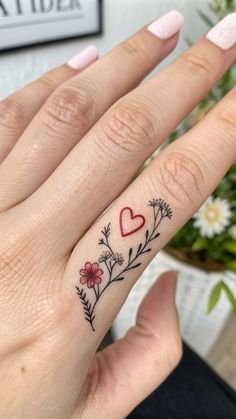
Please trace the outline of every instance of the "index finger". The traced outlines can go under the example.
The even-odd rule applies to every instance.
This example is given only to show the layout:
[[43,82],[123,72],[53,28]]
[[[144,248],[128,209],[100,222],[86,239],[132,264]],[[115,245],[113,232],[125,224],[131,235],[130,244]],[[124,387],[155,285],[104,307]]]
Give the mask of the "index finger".
[[[115,202],[112,206],[83,237],[75,249],[68,266],[69,278],[72,278],[72,284],[81,300],[85,299],[91,302],[91,313],[88,311],[83,314],[80,307],[79,319],[84,314],[86,320],[84,326],[88,334],[91,329],[97,331],[98,340],[109,326],[138,277],[153,257],[170,239],[195,212],[215,188],[221,179],[236,159],[236,87],[225,97],[205,119],[177,141],[168,146],[158,157],[126,190]],[[89,276],[89,272],[93,272],[93,277]]]

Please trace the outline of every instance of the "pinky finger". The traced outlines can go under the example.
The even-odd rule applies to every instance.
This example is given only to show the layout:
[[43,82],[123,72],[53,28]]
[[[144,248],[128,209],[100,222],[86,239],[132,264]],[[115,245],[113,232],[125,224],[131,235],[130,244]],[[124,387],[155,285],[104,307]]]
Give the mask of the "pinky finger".
[[[51,95],[56,88],[68,80],[92,62],[97,58],[97,50],[95,47],[91,46],[82,51],[82,52],[70,60],[69,62],[47,72],[38,79],[30,83],[0,102],[0,163],[5,159],[25,129],[50,95]],[[80,66],[77,65],[81,62]]]

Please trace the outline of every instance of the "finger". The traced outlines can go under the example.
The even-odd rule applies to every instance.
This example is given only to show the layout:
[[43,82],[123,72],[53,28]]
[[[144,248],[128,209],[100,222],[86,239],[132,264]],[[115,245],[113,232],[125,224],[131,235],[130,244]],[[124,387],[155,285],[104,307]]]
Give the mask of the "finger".
[[176,35],[167,40],[162,40],[152,35],[145,27],[99,60],[85,72],[73,78],[56,90],[50,97],[5,161],[0,170],[0,180],[4,179],[5,193],[1,193],[1,200],[5,194],[4,206],[11,206],[26,198],[30,194],[43,182],[73,147],[84,135],[98,119],[118,98],[126,93],[141,81],[144,76],[176,46],[178,36]]
[[[121,307],[131,288],[139,276],[153,257],[189,219],[212,192],[236,159],[236,127],[235,123],[236,105],[236,87],[206,116],[204,120],[177,141],[168,146],[146,170],[136,179],[86,233],[75,248],[68,264],[65,279],[65,288],[67,295],[71,297],[71,287],[75,287],[78,299],[89,304],[89,310],[85,313],[85,331],[96,330],[91,335],[91,344],[96,345],[99,339],[110,326],[116,314]],[[227,224],[231,211],[227,207],[225,216],[222,208],[212,210],[216,215],[215,222],[222,222]],[[78,318],[82,316],[82,304]],[[222,159],[222,149],[224,154]]]
[[[72,77],[96,59],[97,55],[97,49],[92,46],[87,48],[71,60],[70,59],[69,65],[62,65],[54,69],[49,71],[37,80],[32,82],[0,102],[0,163],[3,161],[19,138],[30,122],[40,109],[46,100],[57,87]],[[75,58],[77,63],[77,70],[74,64]],[[83,65],[78,66],[79,62]]]
[[[88,386],[96,396],[87,417],[95,417],[110,418],[111,411],[114,419],[124,417],[165,380],[170,373],[176,366],[180,359],[182,351],[182,347],[178,324],[178,318],[175,306],[176,272],[167,272],[160,277],[144,299],[138,311],[136,325],[130,329],[124,338],[116,342],[104,350],[96,354],[88,378]],[[106,399],[106,403],[101,402]]]
[[[77,145],[52,176],[35,195],[31,197],[29,204],[37,208],[38,217],[44,217],[44,213],[50,213],[50,232],[47,226],[43,229],[45,235],[49,235],[48,240],[53,242],[53,249],[57,252],[68,252],[98,216],[121,192],[134,175],[142,162],[150,155],[181,121],[184,117],[213,86],[236,57],[236,47],[226,51],[221,49],[206,39],[202,39],[156,77],[132,92],[113,107],[88,134],[82,143]],[[45,196],[50,198],[45,206]],[[181,98],[177,107],[176,101]]]

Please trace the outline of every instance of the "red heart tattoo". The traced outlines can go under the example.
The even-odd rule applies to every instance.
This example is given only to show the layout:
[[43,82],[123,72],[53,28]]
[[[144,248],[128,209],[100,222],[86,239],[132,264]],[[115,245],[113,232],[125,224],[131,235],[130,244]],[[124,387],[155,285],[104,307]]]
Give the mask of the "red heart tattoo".
[[120,229],[122,237],[125,237],[130,235],[136,232],[142,228],[143,227],[145,223],[145,219],[143,215],[139,214],[135,215],[133,214],[133,210],[129,207],[124,207],[120,212],[120,219],[119,217],[120,225]]

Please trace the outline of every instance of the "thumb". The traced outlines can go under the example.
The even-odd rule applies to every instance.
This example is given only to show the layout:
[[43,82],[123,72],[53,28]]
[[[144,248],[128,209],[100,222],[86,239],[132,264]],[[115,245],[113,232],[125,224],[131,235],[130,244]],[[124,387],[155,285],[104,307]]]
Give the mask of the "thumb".
[[125,416],[158,386],[162,383],[179,362],[182,352],[182,346],[179,332],[178,319],[175,303],[175,294],[177,273],[168,271],[161,276],[147,294],[138,310],[136,325],[129,330],[125,337],[111,345],[103,351],[96,354],[94,362],[94,370],[92,369],[90,377],[96,376],[97,385],[96,394],[96,405],[92,407],[97,413],[100,409],[102,418],[109,418],[112,410],[114,419]]

